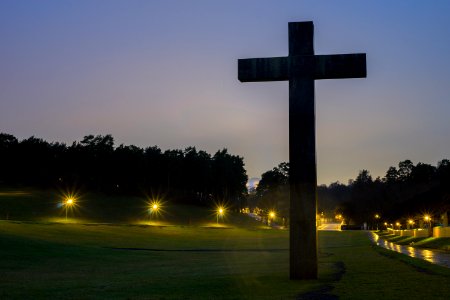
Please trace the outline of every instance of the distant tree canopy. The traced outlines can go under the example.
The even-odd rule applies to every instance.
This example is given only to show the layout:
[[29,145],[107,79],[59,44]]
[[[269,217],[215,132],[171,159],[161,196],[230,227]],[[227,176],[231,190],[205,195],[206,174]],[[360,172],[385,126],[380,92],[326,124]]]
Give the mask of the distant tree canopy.
[[[374,214],[379,214],[386,220],[398,220],[415,216],[425,213],[430,213],[438,216],[445,211],[450,211],[450,163],[449,159],[443,159],[435,166],[419,162],[415,166],[411,160],[399,161],[398,168],[392,166],[386,171],[386,175],[382,178],[373,179],[368,170],[361,170],[354,180],[350,180],[347,185],[337,182],[333,183],[328,186],[324,185],[318,186],[318,212],[325,212],[328,216],[336,214],[343,214],[351,223],[374,222]],[[277,167],[264,173],[255,194],[250,198],[253,205],[268,209],[277,207],[286,217],[289,204],[289,164],[283,163]]]
[[10,134],[0,133],[0,184],[9,185],[25,185],[45,188],[77,186],[89,191],[130,195],[159,193],[185,203],[207,204],[213,201],[227,201],[231,204],[240,204],[246,195],[247,176],[242,157],[229,154],[227,149],[219,150],[212,156],[204,151],[199,151],[194,147],[189,147],[184,150],[162,150],[156,146],[143,148],[132,145],[127,146],[122,144],[115,148],[112,135],[88,135],[78,142],[73,142],[70,146],[57,142],[50,143],[39,138],[32,137],[20,141]]
[[289,216],[289,163],[281,163],[276,167],[262,174],[261,178],[254,194],[250,196],[249,203],[267,210],[276,210],[281,216]]

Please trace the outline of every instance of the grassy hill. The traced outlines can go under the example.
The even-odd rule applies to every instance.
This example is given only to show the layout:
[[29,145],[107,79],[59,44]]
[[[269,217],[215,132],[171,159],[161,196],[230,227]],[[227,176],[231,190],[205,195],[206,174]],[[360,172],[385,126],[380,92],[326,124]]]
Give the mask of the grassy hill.
[[288,232],[284,230],[268,230],[241,228],[213,229],[209,227],[183,226],[147,226],[123,224],[95,224],[0,221],[0,299],[231,299],[438,299],[448,299],[450,274],[448,269],[373,246],[364,232],[319,232],[319,280],[289,281],[289,269]]
[[[163,197],[158,197],[161,207],[157,214],[150,214],[149,207],[152,197],[141,197],[111,196],[93,193],[77,194],[76,205],[67,212],[67,222],[91,223],[95,222],[106,223],[122,223],[160,225],[211,226],[217,226],[217,216],[215,207],[206,207],[176,204]],[[66,212],[65,207],[61,205],[67,194],[57,191],[26,189],[5,189],[0,189],[0,220],[9,220],[55,222],[66,222]],[[263,225],[235,211],[227,210],[223,218],[219,218],[219,225],[228,225],[250,227]]]

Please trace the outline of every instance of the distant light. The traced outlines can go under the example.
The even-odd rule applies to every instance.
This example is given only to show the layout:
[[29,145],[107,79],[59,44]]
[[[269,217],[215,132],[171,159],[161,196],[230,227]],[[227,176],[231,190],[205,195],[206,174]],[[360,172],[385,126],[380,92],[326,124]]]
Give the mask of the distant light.
[[64,208],[65,212],[65,218],[67,222],[68,215],[68,211],[73,209],[77,206],[75,197],[72,195],[68,195],[65,197],[65,201],[63,203]]
[[272,219],[274,219],[276,217],[276,213],[274,211],[270,211],[269,213],[269,217]]
[[216,207],[216,221],[218,225],[219,223],[219,217],[222,218],[223,218],[224,215],[226,211],[226,208],[223,206],[220,205]]
[[429,215],[425,215],[424,218],[425,221],[431,221],[431,219]]
[[410,224],[414,224],[414,221],[411,219],[409,219],[408,222]]
[[378,219],[380,218],[380,215],[379,214],[375,214],[375,218]]
[[398,222],[396,222],[396,226],[399,226],[402,225]]
[[387,226],[389,224],[386,222],[384,222],[384,225]]
[[161,211],[162,204],[160,200],[154,200],[149,203],[150,210],[149,208],[150,212],[151,213],[155,213],[155,214],[159,213],[160,209]]

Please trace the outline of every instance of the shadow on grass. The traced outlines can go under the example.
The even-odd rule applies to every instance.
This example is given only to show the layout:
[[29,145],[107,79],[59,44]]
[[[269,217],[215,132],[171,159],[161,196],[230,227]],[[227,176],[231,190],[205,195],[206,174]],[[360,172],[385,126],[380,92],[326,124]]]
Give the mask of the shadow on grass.
[[335,300],[340,298],[335,295],[329,294],[335,287],[330,283],[335,283],[340,280],[346,271],[344,262],[339,261],[332,264],[333,271],[330,277],[325,279],[327,280],[320,289],[302,294],[297,296],[296,300]]
[[110,247],[106,247],[104,248],[116,250],[137,251],[161,252],[286,252],[290,249],[205,249],[166,249],[144,248],[126,248]]

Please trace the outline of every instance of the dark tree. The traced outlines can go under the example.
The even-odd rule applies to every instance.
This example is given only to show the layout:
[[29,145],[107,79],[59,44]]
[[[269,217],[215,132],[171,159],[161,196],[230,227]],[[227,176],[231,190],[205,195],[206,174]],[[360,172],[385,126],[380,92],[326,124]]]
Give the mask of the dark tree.
[[[368,170],[361,170],[355,179],[350,179],[347,185],[336,182],[329,185],[322,185],[318,187],[318,212],[323,212],[329,217],[339,214],[343,215],[347,223],[360,225],[364,222],[368,224],[369,228],[374,226],[382,220],[376,220],[375,215],[381,216],[384,221],[395,222],[407,218],[416,216],[418,219],[424,211],[434,213],[437,220],[444,213],[450,211],[450,162],[447,158],[437,163],[437,167],[420,162],[415,165],[409,160],[401,161],[398,170],[394,166],[388,169],[384,178],[373,179]],[[269,206],[280,199],[287,199],[287,196],[281,195],[282,188],[287,180],[278,167],[264,173],[257,190],[257,194],[254,198],[256,205],[263,207]]]
[[391,184],[392,184],[398,181],[399,179],[399,174],[398,170],[394,167],[391,166],[387,171],[385,176],[384,179],[386,183]]
[[262,174],[262,177],[256,189],[256,196],[259,201],[255,204],[259,207],[268,211],[274,209],[278,211],[278,213],[287,218],[289,214],[289,163],[280,163],[278,166]]
[[399,180],[400,180],[404,182],[408,180],[409,179],[413,169],[414,165],[411,160],[400,161],[399,164],[398,174]]
[[76,186],[81,187],[87,191],[126,195],[164,195],[172,201],[208,205],[215,201],[226,201],[237,206],[241,205],[246,193],[247,177],[242,157],[229,154],[226,149],[218,151],[213,157],[204,151],[199,151],[194,147],[189,147],[184,150],[167,150],[163,152],[157,146],[142,148],[132,145],[119,145],[116,149],[112,135],[87,135],[79,142],[74,142],[69,147],[60,143],[49,143],[41,139],[33,137],[19,141],[12,135],[0,133],[0,184],[9,185],[21,185],[60,189]]

